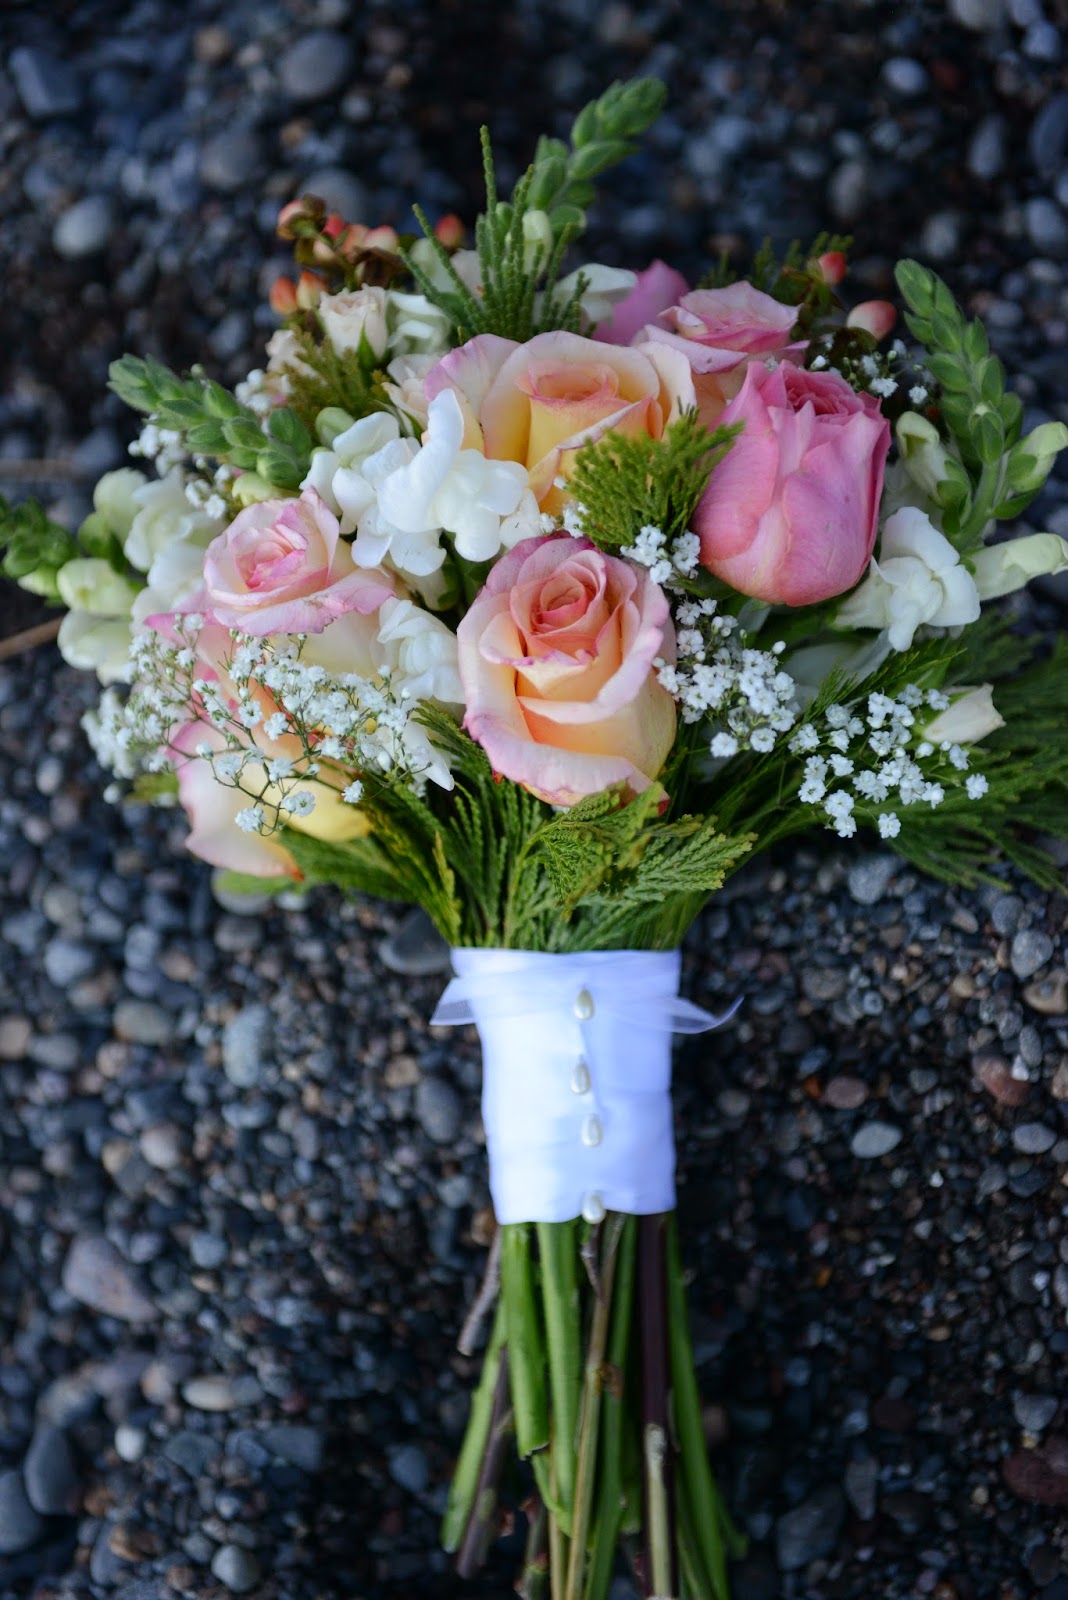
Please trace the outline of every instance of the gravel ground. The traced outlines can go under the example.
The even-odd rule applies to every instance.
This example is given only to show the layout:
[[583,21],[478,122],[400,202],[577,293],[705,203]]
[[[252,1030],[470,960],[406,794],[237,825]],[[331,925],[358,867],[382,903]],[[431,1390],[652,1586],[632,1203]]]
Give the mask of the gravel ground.
[[[434,1541],[474,1368],[449,1345],[479,1278],[490,1222],[478,1113],[476,1048],[426,1026],[441,974],[394,975],[380,961],[401,914],[323,893],[261,910],[219,905],[173,814],[109,809],[77,724],[94,688],[47,649],[0,665],[0,1597],[255,1596],[271,1600],[503,1596],[507,1561],[474,1585],[458,1585]],[[281,265],[270,230],[279,201],[313,185],[354,216],[403,223],[406,198],[472,215],[477,205],[476,125],[491,120],[505,168],[614,76],[656,69],[670,82],[670,109],[645,152],[620,173],[597,213],[590,254],[630,262],[659,251],[696,275],[713,251],[838,226],[858,235],[857,296],[885,291],[896,254],[922,253],[985,317],[1034,419],[1066,417],[1068,130],[1062,3],[728,4],[391,4],[62,0],[48,9],[8,4],[0,21],[0,265],[0,489],[6,460],[60,456],[89,477],[120,460],[130,423],[102,388],[107,361],[126,347],[240,377],[269,329],[261,292]],[[1010,875],[981,894],[950,893],[885,855],[835,848],[757,863],[712,906],[689,940],[689,992],[700,1001],[746,997],[734,1025],[679,1054],[680,1199],[709,1435],[730,1503],[753,1541],[737,1600],[1068,1599],[1068,1226],[1068,922],[1065,905]],[[1068,477],[1058,477],[1030,519],[1068,534]],[[1055,595],[1030,605],[1046,626],[1063,618]]]

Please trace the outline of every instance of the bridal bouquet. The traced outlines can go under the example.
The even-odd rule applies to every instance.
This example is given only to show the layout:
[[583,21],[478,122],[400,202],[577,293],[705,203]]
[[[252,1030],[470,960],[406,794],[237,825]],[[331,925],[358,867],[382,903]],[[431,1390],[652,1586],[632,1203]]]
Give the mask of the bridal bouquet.
[[1068,565],[1068,543],[1048,533],[1001,537],[1041,488],[1068,429],[1048,422],[1021,436],[1022,409],[984,335],[934,274],[907,260],[896,271],[912,342],[887,344],[896,311],[881,300],[846,310],[838,298],[848,241],[826,238],[777,262],[766,248],[742,277],[720,262],[697,288],[659,261],[638,274],[589,263],[565,272],[599,173],[628,155],[659,109],[662,86],[649,80],[614,87],[579,115],[567,143],[546,138],[508,199],[498,196],[488,135],[484,141],[487,198],[469,249],[457,219],[419,220],[421,237],[344,220],[307,195],[280,213],[300,275],[276,282],[270,301],[282,320],[263,365],[230,393],[197,368],[182,378],[151,359],[116,362],[112,388],[147,419],[133,451],[156,469],[108,472],[73,536],[32,505],[2,509],[5,571],[66,607],[59,648],[108,686],[85,726],[97,754],[133,792],[184,808],[191,852],[245,880],[318,883],[423,906],[453,949],[455,975],[433,1020],[477,1024],[484,1048],[483,1111],[499,1235],[481,1306],[492,1313],[483,1368],[445,1517],[444,1542],[472,1574],[499,1526],[499,1491],[512,1444],[529,1467],[523,1594],[599,1600],[626,1554],[649,1595],[723,1599],[735,1536],[707,1462],[674,1217],[670,1037],[717,1021],[679,996],[679,943],[702,906],[747,855],[808,829],[881,838],[925,870],[970,884],[1003,852],[1045,884],[1059,881],[1042,839],[1068,832],[1067,651],[983,605]]

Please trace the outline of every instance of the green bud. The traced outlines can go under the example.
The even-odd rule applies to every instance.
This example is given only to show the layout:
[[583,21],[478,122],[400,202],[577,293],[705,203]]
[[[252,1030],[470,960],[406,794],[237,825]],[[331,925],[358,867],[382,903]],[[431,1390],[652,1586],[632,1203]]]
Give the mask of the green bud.
[[951,475],[952,468],[959,465],[943,443],[937,427],[927,418],[915,412],[909,411],[902,414],[896,425],[896,435],[902,461],[911,479],[932,499],[938,499],[938,486]]
[[243,508],[255,503],[262,502],[278,495],[278,488],[254,471],[240,473],[230,484],[231,497]]
[[107,558],[114,547],[114,542],[116,537],[104,516],[98,512],[93,512],[83,522],[78,529],[77,538],[82,551],[87,555],[93,557]]
[[331,406],[323,409],[317,415],[315,422],[315,432],[322,445],[328,449],[332,448],[335,441],[339,436],[353,426],[354,420],[343,408]]
[[18,586],[27,591],[42,597],[52,603],[59,603],[60,599],[55,573],[52,569],[42,568],[19,575],[16,579]]
[[1057,454],[1068,446],[1068,427],[1058,421],[1040,425],[1014,446],[1009,455],[1008,475],[1013,490],[1018,493],[1031,492],[1042,486],[1050,472]]
[[982,549],[973,557],[974,579],[981,600],[994,599],[1015,591],[1037,576],[1056,574],[1068,571],[1068,541],[1053,533],[1036,533]]
[[94,557],[84,557],[67,562],[56,575],[56,586],[63,603],[73,610],[81,610],[103,617],[127,617],[140,590],[138,586],[116,573],[108,561]]
[[95,511],[111,532],[124,541],[140,507],[135,497],[137,492],[149,481],[145,474],[131,468],[122,468],[103,475],[94,488],[93,499]]
[[553,227],[548,213],[543,210],[530,210],[525,213],[522,219],[522,227],[524,243],[524,268],[529,272],[539,257],[542,263],[546,261],[553,248],[554,236]]

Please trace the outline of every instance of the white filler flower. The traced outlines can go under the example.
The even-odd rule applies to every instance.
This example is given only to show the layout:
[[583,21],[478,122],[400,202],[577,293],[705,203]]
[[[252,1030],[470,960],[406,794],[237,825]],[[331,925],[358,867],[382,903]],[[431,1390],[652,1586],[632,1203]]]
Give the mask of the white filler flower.
[[961,564],[958,552],[921,509],[908,505],[895,512],[884,525],[878,559],[873,557],[868,575],[838,610],[835,620],[839,627],[885,629],[892,649],[907,651],[919,626],[957,627],[975,622],[980,614],[980,595],[971,573]]

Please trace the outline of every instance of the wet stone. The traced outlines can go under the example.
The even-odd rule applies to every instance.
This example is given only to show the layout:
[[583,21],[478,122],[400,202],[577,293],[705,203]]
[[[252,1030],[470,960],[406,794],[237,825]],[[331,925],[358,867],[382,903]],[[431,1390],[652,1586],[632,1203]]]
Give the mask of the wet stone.
[[877,1159],[888,1154],[896,1148],[902,1137],[901,1129],[891,1124],[876,1121],[865,1124],[855,1132],[851,1141],[851,1151],[857,1158],[866,1160]]
[[856,1515],[863,1521],[869,1521],[875,1515],[878,1480],[878,1464],[872,1456],[859,1460],[851,1461],[846,1468],[844,1480],[845,1493]]
[[23,1473],[27,1497],[36,1512],[48,1516],[70,1514],[76,1507],[79,1485],[79,1479],[72,1451],[65,1432],[48,1422],[41,1422],[35,1430],[23,1467]]
[[0,1555],[14,1555],[35,1544],[44,1532],[44,1525],[28,1500],[21,1473],[15,1471],[0,1473]]
[[1014,1397],[1013,1410],[1015,1418],[1021,1428],[1034,1435],[1041,1434],[1051,1423],[1057,1412],[1059,1403],[1057,1397],[1050,1395],[1040,1395],[1018,1394]]
[[71,66],[37,47],[28,46],[12,50],[9,59],[9,67],[20,99],[28,115],[37,122],[73,114],[81,108],[82,91],[76,74]]
[[114,231],[114,218],[110,202],[105,196],[91,195],[76,202],[65,210],[57,219],[53,232],[52,241],[57,254],[69,260],[75,260],[94,255],[105,249]]
[[1056,1134],[1054,1130],[1040,1122],[1028,1122],[1017,1125],[1013,1130],[1012,1138],[1015,1148],[1025,1155],[1040,1155],[1050,1150],[1056,1142]]
[[250,1593],[259,1583],[261,1574],[260,1566],[255,1556],[249,1551],[236,1544],[226,1544],[217,1549],[211,1561],[211,1572],[231,1593],[240,1594]]
[[1017,977],[1023,980],[1029,979],[1051,959],[1054,950],[1053,941],[1044,933],[1032,929],[1019,931],[1012,940],[1010,959],[1012,968]]
[[309,1473],[318,1472],[322,1466],[324,1451],[324,1440],[320,1430],[307,1426],[291,1424],[276,1424],[265,1429],[261,1436],[264,1446],[276,1457]]
[[778,1562],[781,1572],[792,1572],[801,1570],[818,1557],[828,1554],[834,1549],[846,1510],[844,1497],[837,1485],[827,1485],[797,1507],[779,1518],[775,1526],[775,1540]]
[[415,1091],[415,1107],[416,1115],[425,1132],[435,1143],[443,1144],[451,1143],[459,1133],[462,1117],[462,1103],[455,1089],[441,1078],[427,1077],[421,1080]]
[[824,1091],[824,1102],[837,1110],[854,1110],[863,1105],[869,1097],[869,1088],[863,1080],[841,1074],[829,1080]]
[[426,1489],[429,1478],[429,1469],[425,1453],[420,1447],[413,1444],[399,1446],[391,1452],[389,1460],[390,1475],[398,1485],[413,1494],[420,1494]]
[[107,1315],[131,1322],[153,1321],[158,1315],[158,1309],[133,1280],[128,1268],[113,1244],[101,1235],[84,1235],[75,1239],[69,1250],[63,1269],[63,1287],[72,1298]]
[[224,1072],[229,1081],[239,1088],[253,1087],[259,1082],[264,1070],[265,1058],[270,1049],[271,1021],[270,1013],[264,1005],[253,1004],[238,1012],[224,1027],[222,1042]]
[[353,63],[352,47],[343,34],[323,29],[309,32],[295,42],[281,58],[278,69],[281,85],[286,94],[299,101],[316,101],[328,99],[344,87],[350,75]]

